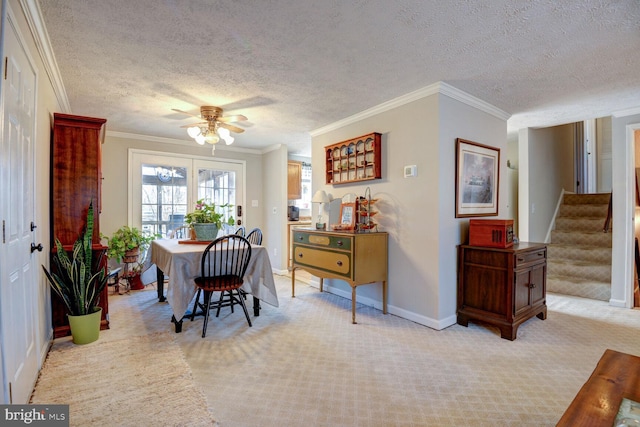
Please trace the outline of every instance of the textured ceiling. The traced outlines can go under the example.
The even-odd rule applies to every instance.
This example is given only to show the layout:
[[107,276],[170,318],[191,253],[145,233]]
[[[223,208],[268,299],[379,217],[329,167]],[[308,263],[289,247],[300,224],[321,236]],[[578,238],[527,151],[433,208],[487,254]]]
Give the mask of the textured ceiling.
[[197,114],[201,105],[223,106],[226,114],[245,114],[250,120],[241,124],[247,130],[236,138],[237,146],[260,149],[275,143],[287,144],[291,153],[310,154],[310,137],[308,132],[442,80],[513,115],[508,122],[509,132],[524,127],[548,126],[602,116],[640,106],[640,0],[472,0],[468,1],[416,0],[266,0],[260,1],[168,0],[38,0],[73,114],[108,118],[107,130],[180,139],[192,144],[181,126],[192,121],[171,111],[173,107]]

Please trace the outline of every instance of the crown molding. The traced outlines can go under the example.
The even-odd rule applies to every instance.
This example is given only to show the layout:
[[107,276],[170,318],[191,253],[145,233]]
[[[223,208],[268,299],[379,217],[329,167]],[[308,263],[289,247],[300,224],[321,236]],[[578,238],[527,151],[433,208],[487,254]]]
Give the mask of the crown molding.
[[71,109],[64,85],[55,57],[41,12],[37,0],[20,0],[20,5],[22,9],[33,37],[36,47],[44,65],[45,71],[52,85],[54,93],[59,105],[61,112],[71,114]]
[[[106,137],[109,137],[150,142],[155,142],[178,145],[184,146],[190,144],[191,140],[185,140],[147,135],[130,133],[126,132],[112,131],[106,130]],[[232,146],[228,146],[223,144],[216,144],[216,151],[227,151],[261,155],[263,153],[259,150]]]
[[511,117],[511,114],[494,106],[491,104],[443,82],[439,82],[439,92],[444,95],[487,113],[499,119],[506,121]]
[[309,132],[312,137],[318,136],[356,122],[393,109],[423,98],[437,94],[441,94],[456,100],[506,121],[512,115],[484,101],[454,87],[444,82],[438,82],[433,84],[401,96],[333,123]]
[[616,118],[617,118],[640,114],[640,106],[636,107],[635,107],[628,109],[612,112],[612,116]]

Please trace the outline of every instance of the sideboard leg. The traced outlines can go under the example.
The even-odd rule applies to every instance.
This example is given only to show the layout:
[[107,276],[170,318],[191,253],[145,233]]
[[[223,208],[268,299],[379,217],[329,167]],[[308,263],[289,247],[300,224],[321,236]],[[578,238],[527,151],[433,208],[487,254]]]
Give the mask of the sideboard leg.
[[382,297],[383,309],[383,314],[387,314],[387,294],[388,288],[387,290],[388,285],[386,280],[385,279],[382,283],[382,289],[383,293]]
[[291,273],[292,283],[291,281],[292,289],[292,298],[296,297],[295,296],[295,272],[296,268],[294,267],[292,267]]
[[323,280],[325,280],[321,277],[320,276],[319,287],[320,292],[323,292]]
[[352,323],[354,324],[358,323],[356,321],[356,286],[352,286]]

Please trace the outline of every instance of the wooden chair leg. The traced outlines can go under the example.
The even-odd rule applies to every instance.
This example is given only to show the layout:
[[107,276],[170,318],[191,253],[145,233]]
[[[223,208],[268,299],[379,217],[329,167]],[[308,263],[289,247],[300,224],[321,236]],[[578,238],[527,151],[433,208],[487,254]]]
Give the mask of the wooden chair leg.
[[252,326],[252,324],[248,313],[244,299],[242,297],[238,298],[238,299],[243,309],[248,323],[251,328]]
[[198,307],[198,303],[201,293],[201,289],[198,289],[195,299],[191,315],[190,320],[193,321]]
[[205,337],[206,333],[207,326],[209,318],[209,308],[211,297],[212,292],[210,291],[204,291],[204,297],[205,303],[203,309],[205,310],[202,337],[203,338]]
[[223,292],[220,292],[220,297],[217,304],[217,308],[216,317],[219,317],[220,310],[222,306],[225,293],[225,291],[221,291]]

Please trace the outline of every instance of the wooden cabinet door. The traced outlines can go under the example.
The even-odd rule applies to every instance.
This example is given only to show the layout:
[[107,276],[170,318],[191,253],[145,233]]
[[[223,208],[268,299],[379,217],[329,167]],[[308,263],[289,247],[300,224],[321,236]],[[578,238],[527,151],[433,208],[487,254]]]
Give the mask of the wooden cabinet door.
[[531,305],[530,291],[531,275],[531,269],[526,269],[524,270],[516,271],[515,274],[514,299],[513,312],[515,318],[522,312],[526,311]]
[[288,163],[287,184],[288,194],[287,198],[290,200],[300,199],[302,195],[302,163],[294,161],[289,161]]
[[542,304],[545,302],[546,294],[546,264],[544,263],[532,267],[531,273],[530,282],[532,286],[530,289],[531,293],[531,305],[534,306],[538,304]]

